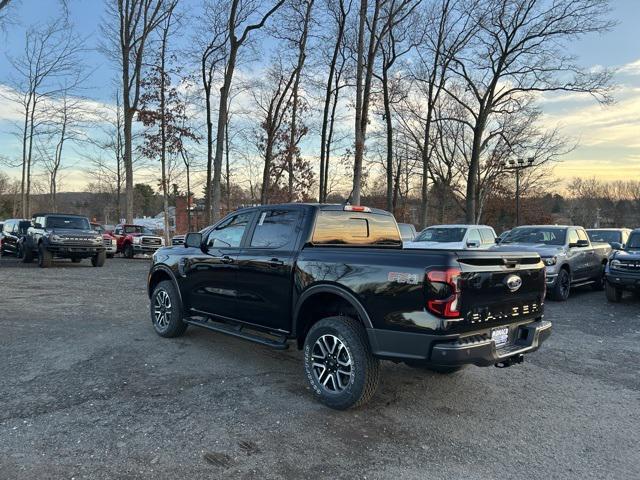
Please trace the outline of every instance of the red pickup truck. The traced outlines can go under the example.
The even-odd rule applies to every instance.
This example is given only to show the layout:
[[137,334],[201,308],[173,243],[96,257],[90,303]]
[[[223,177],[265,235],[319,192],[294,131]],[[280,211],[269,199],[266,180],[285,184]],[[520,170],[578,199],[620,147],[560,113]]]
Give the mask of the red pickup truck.
[[118,224],[111,233],[115,237],[117,244],[117,252],[122,254],[127,258],[132,258],[137,254],[152,254],[164,245],[164,238],[155,234],[145,226],[129,224]]

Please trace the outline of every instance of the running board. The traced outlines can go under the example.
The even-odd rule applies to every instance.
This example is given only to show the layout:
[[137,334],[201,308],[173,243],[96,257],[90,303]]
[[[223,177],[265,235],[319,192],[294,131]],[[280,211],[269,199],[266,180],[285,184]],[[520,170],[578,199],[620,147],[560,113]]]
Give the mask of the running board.
[[594,280],[587,280],[585,281],[581,281],[577,283],[571,284],[571,288],[580,287],[588,285],[590,285],[594,284],[598,281]]
[[235,337],[240,338],[278,350],[287,350],[289,346],[284,336],[280,341],[257,334],[244,332],[244,327],[240,325],[231,325],[213,321],[206,320],[202,321],[191,319],[184,319],[185,323]]

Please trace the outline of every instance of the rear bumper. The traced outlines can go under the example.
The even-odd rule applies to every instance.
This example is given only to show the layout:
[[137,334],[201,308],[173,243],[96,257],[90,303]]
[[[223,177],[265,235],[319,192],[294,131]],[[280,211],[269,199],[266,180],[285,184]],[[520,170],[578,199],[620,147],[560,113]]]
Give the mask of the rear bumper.
[[550,336],[552,328],[551,322],[540,319],[532,322],[515,325],[510,325],[509,341],[504,346],[496,347],[495,341],[490,338],[490,333],[480,332],[465,336],[430,335],[374,329],[368,329],[367,331],[374,355],[382,358],[394,360],[422,360],[436,365],[451,366],[459,366],[469,364],[480,366],[489,366],[503,361],[507,358],[535,351]]

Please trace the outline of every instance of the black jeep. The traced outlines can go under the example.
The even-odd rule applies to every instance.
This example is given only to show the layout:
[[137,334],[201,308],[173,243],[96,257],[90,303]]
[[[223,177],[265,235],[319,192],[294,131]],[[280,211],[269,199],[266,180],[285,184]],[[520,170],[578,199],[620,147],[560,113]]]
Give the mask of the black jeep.
[[101,235],[92,230],[88,219],[83,216],[52,213],[38,213],[33,216],[32,224],[24,240],[23,257],[24,263],[30,263],[37,255],[39,262],[39,266],[43,268],[50,267],[54,258],[69,258],[76,264],[85,258],[91,258],[93,267],[103,267],[106,256],[106,252]]
[[630,234],[623,248],[614,252],[610,258],[605,271],[605,288],[608,301],[613,302],[619,302],[625,290],[640,293],[640,229],[635,229]]

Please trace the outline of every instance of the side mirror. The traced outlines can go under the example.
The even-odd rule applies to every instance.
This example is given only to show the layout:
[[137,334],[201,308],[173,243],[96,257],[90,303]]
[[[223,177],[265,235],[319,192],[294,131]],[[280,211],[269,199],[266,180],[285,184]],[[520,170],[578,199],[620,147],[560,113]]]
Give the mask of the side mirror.
[[37,222],[34,222],[33,224],[34,228],[38,228],[39,229],[43,228],[41,224]]
[[468,241],[467,243],[467,247],[471,248],[475,248],[479,247],[480,243],[477,241]]
[[497,237],[494,239],[495,243],[496,244],[497,244],[501,243],[502,239],[499,237]]
[[185,236],[184,244],[186,248],[202,248],[202,233],[193,232],[189,233]]
[[618,242],[611,242],[611,247],[616,250],[620,250],[624,248],[624,245]]
[[589,245],[589,241],[587,240],[578,240],[577,245],[579,247],[588,247]]

